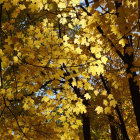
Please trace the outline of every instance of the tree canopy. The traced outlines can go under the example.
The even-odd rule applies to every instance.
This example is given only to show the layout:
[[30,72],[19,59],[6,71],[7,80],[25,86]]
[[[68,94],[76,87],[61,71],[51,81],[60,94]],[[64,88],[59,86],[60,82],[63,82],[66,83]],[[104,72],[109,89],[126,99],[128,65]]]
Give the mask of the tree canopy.
[[140,2],[137,0],[0,0],[0,95],[0,139],[5,140],[9,139],[14,140],[22,139],[37,140],[90,140],[102,139],[109,140],[140,140],[140,73]]

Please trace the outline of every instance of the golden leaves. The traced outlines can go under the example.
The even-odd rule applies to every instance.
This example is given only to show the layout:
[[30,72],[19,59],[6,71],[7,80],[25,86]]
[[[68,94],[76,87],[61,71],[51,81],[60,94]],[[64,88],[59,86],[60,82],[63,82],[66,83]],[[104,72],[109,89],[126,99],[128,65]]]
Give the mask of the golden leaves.
[[115,109],[117,102],[118,101],[113,100],[110,101],[110,106],[113,106]]
[[84,96],[86,99],[87,100],[91,99],[91,95],[90,97],[89,93],[86,93]]
[[0,3],[1,4],[6,0],[1,0]]
[[108,97],[109,100],[114,99],[113,95],[111,94],[109,94]]
[[80,0],[71,0],[70,3],[70,5],[71,3],[73,7],[74,7],[80,3]]
[[126,39],[121,39],[119,42],[119,44],[123,45],[121,46],[124,47],[127,42]]
[[105,90],[103,90],[101,94],[101,95],[105,95],[106,96],[107,95],[107,91]]
[[79,54],[81,54],[82,50],[82,48],[81,50],[78,46],[78,49],[77,47],[75,51]]
[[[25,124],[22,124],[24,133],[28,133],[28,129],[23,126],[32,126],[28,123],[31,121],[31,124],[36,125],[38,120],[43,127],[39,127],[40,132],[43,128],[43,132],[48,132],[46,126],[51,122],[53,122],[50,128],[54,129],[58,129],[61,134],[65,132],[65,138],[69,140],[72,136],[75,139],[74,131],[78,129],[82,124],[81,120],[77,120],[77,116],[87,112],[89,108],[83,104],[84,100],[90,100],[88,102],[93,106],[98,103],[98,99],[103,99],[103,103],[94,110],[99,114],[104,113],[109,115],[116,106],[117,102],[113,97],[120,96],[119,92],[123,89],[119,81],[126,80],[125,72],[121,73],[117,71],[124,66],[122,62],[114,52],[113,45],[114,42],[121,45],[115,47],[123,53],[123,48],[128,42],[123,38],[119,40],[123,35],[123,32],[126,32],[121,24],[123,15],[122,11],[118,18],[116,12],[120,13],[120,8],[116,11],[113,3],[109,1],[112,10],[108,12],[98,11],[97,6],[104,4],[106,9],[106,4],[101,1],[84,9],[93,14],[90,16],[79,7],[80,0],[64,1],[55,0],[51,1],[31,0],[23,1],[19,4],[20,0],[14,0],[10,1],[4,0],[3,10],[8,10],[10,16],[10,20],[4,11],[2,27],[4,36],[1,49],[0,50],[0,56],[2,60],[2,74],[4,78],[4,89],[1,90],[1,95],[5,96],[6,100],[17,100],[17,102],[12,101],[7,103],[8,105],[12,104],[15,108],[24,109],[23,113],[27,114],[19,117],[24,119]],[[103,84],[100,78],[100,74],[103,74],[111,91],[119,94],[115,96],[112,94],[107,95],[107,91],[104,89]],[[132,16],[126,18],[126,27],[136,23],[131,21],[136,17]],[[130,55],[135,51],[129,47],[124,52]],[[74,88],[79,88],[80,94],[84,98],[81,98],[75,93]],[[122,8],[126,8],[127,6],[135,8],[136,4],[130,4],[128,1],[128,4]],[[97,30],[98,26],[102,27],[103,33]],[[52,81],[44,87],[44,82],[50,80]],[[133,41],[134,49],[137,44],[134,37]],[[126,15],[135,12],[126,10]],[[13,128],[14,132],[18,137],[17,129]],[[6,90],[10,87],[13,89],[11,92]],[[36,134],[32,129],[32,137]],[[17,109],[16,115],[20,114]],[[118,70],[113,73],[113,69]],[[61,130],[59,126],[61,123]],[[126,67],[122,70],[125,71]],[[19,137],[18,139],[24,139]]]
[[14,6],[18,4],[20,0],[11,0],[11,2]]
[[25,97],[23,101],[24,105],[23,106],[24,110],[28,110],[32,107],[34,106],[34,101],[31,97],[27,97],[26,99]]
[[72,84],[73,87],[77,85],[76,81],[77,80],[73,79]]
[[62,115],[59,119],[63,122],[67,121],[66,120],[66,116]]
[[66,7],[66,3],[64,2],[59,2],[58,6],[60,9],[61,10],[65,9]]
[[15,56],[13,58],[14,63],[18,63],[18,58],[19,57]]
[[119,30],[117,26],[115,25],[111,25],[111,30],[116,36],[119,32]]
[[89,69],[89,74],[91,72],[94,77],[96,74],[97,66],[90,66]]
[[96,96],[100,93],[99,92],[98,90],[95,90],[94,93]]
[[111,114],[111,107],[107,106],[109,107],[105,107],[104,112],[105,110],[105,114]]
[[4,54],[1,48],[0,51],[0,59]]
[[[12,6],[11,3],[7,2],[5,2],[3,6],[3,8],[7,10],[8,12]],[[5,1],[3,0],[1,1],[0,2]]]
[[106,64],[108,59],[106,58],[108,57],[105,56],[101,57],[101,60],[103,64]]
[[108,101],[105,99],[104,98],[103,103],[106,107],[108,105]]
[[63,39],[66,43],[69,39],[70,38],[66,35],[65,36],[64,34]]
[[87,26],[86,21],[86,19],[82,19],[81,21],[80,19],[79,25],[83,26],[81,27],[84,28]]
[[48,102],[50,100],[48,96],[44,96],[41,101],[44,102]]
[[97,113],[98,114],[103,113],[103,108],[101,106],[97,106],[95,110]]
[[20,11],[21,10],[27,9],[26,8],[24,4],[20,4],[19,7]]

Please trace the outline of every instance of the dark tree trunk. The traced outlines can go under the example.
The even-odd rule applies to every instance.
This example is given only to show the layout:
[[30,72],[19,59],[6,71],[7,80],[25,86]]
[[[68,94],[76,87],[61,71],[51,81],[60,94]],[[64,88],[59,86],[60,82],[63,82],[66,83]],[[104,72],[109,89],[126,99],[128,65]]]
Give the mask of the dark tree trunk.
[[135,117],[136,115],[136,120],[139,131],[140,133],[140,91],[139,87],[135,81],[134,79],[137,75],[136,72],[131,71],[132,67],[133,69],[133,64],[135,56],[134,52],[133,52],[129,55],[126,50],[127,48],[131,46],[133,48],[132,36],[130,34],[129,38],[126,39],[128,39],[130,43],[125,45],[124,50],[124,63],[128,65],[127,70],[126,68],[126,73],[132,75],[130,76],[132,77],[128,78],[129,86],[130,91],[133,105],[134,109]]
[[[121,132],[123,136],[123,139],[125,140],[129,140],[129,139],[126,129],[124,121],[119,109],[118,105],[116,105],[115,109],[119,118],[121,125]],[[110,90],[103,76],[102,75],[101,73],[100,77],[103,83],[104,87],[106,90],[108,95],[111,94]]]
[[115,109],[118,115],[121,125],[121,132],[123,136],[123,139],[125,140],[129,140],[129,139],[126,129],[125,124],[119,109],[117,104],[115,108]]
[[129,83],[130,93],[131,91],[132,100],[134,108],[134,112],[136,117],[136,121],[140,132],[140,94],[139,87],[135,81],[134,83],[134,76],[136,76],[136,73],[133,73],[132,77],[128,79]]
[[108,115],[108,119],[110,124],[111,136],[111,140],[118,140],[119,135],[118,134],[118,133],[114,124],[114,117],[112,115]]
[[83,126],[83,130],[84,140],[91,140],[90,129],[90,120],[88,116],[85,115],[87,114],[82,114]]
[[118,140],[118,139],[117,136],[118,138],[117,134],[116,129],[114,125],[110,124],[111,134],[111,139],[114,140]]

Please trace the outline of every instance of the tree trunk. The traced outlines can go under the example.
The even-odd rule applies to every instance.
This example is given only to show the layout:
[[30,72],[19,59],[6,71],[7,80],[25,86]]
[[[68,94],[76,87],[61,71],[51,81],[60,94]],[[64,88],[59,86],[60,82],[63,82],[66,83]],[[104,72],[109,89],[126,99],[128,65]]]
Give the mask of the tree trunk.
[[121,132],[123,136],[123,139],[125,140],[129,140],[129,139],[126,129],[125,124],[119,109],[117,104],[115,108],[115,109],[118,115],[119,119],[121,123]]
[[[115,109],[119,118],[121,125],[121,132],[123,136],[123,139],[128,140],[129,140],[129,139],[126,129],[124,121],[119,109],[118,105],[116,105]],[[107,84],[103,76],[102,75],[101,73],[100,77],[103,83],[104,87],[106,90],[108,95],[112,93],[111,92],[110,89],[109,89]]]
[[131,71],[133,67],[133,63],[135,58],[135,55],[133,51],[130,56],[129,53],[128,55],[126,49],[131,46],[133,48],[132,36],[130,35],[128,39],[129,39],[130,44],[126,44],[124,48],[124,56],[125,60],[124,63],[128,65],[127,70],[126,68],[126,73],[132,75],[130,76],[132,77],[128,78],[129,86],[130,91],[133,105],[134,109],[135,117],[136,115],[136,120],[139,131],[140,133],[140,92],[139,87],[135,81],[134,79],[136,75],[137,76],[136,72]]
[[114,117],[112,115],[108,115],[108,119],[110,124],[111,136],[111,140],[118,140],[118,136],[119,138],[118,133],[114,124]]
[[110,124],[111,134],[111,139],[114,140],[118,140],[117,137],[116,129],[114,125]]
[[134,83],[134,78],[136,75],[136,73],[133,73],[132,77],[128,79],[129,83],[130,93],[131,91],[132,100],[134,108],[134,112],[136,117],[136,121],[138,126],[139,132],[140,130],[140,92],[139,87],[136,83],[135,81]]
[[82,114],[83,124],[83,130],[84,140],[91,140],[90,129],[90,120],[88,116],[85,115],[87,114]]

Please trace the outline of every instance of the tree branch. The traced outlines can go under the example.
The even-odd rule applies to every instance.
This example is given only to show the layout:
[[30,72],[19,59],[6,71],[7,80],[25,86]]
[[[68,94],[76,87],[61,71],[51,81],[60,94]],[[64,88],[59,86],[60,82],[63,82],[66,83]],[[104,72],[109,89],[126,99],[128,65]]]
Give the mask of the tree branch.
[[89,5],[89,4],[88,0],[85,0],[86,6],[87,8]]

